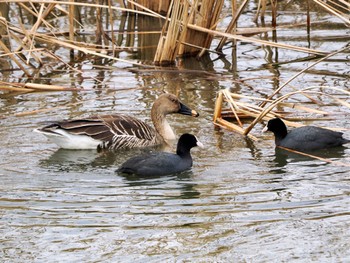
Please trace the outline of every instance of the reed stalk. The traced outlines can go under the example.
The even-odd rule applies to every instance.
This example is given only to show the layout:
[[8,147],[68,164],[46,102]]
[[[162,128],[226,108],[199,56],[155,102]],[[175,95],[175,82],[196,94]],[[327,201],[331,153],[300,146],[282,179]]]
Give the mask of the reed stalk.
[[[170,8],[167,15],[167,19],[162,31],[157,50],[155,54],[154,63],[157,65],[165,65],[169,64],[174,63],[175,59],[177,55],[177,50],[178,46],[176,45],[176,41],[180,33],[180,26],[178,22],[177,24],[178,17],[183,17],[184,8],[181,8],[180,1],[172,1]],[[169,18],[171,14],[171,19]]]
[[12,53],[2,41],[0,38],[0,48],[4,50],[4,51],[7,55],[8,56],[12,59],[12,61],[16,63],[19,68],[29,77],[31,76],[30,72],[23,66],[17,58],[16,59],[15,53]]
[[[290,97],[294,95],[299,94],[308,93],[312,94],[312,92],[310,93],[310,90],[323,88],[326,89],[330,89],[334,90],[339,91],[345,94],[350,95],[350,92],[349,92],[345,90],[333,87],[322,87],[316,86],[318,87],[310,87],[300,90],[288,93],[282,96],[275,100],[258,115],[254,120],[246,129],[244,133],[245,135],[249,133],[256,124],[261,120],[274,108],[281,102]],[[318,94],[322,94],[324,93],[320,93]],[[331,129],[333,128],[328,128]]]
[[[69,20],[69,38],[70,42],[74,42],[74,37],[75,31],[74,26],[75,8],[76,7],[72,4],[71,4],[67,7],[69,7],[69,16],[68,14]],[[70,56],[72,60],[74,57],[74,49],[71,48],[70,51]],[[74,0],[70,0],[70,3],[74,3]]]
[[322,161],[328,163],[338,166],[343,166],[350,167],[350,164],[338,161],[333,161],[333,160],[321,157],[307,153],[302,152],[294,150],[280,146],[278,146],[276,147],[293,153],[294,153],[305,156]]
[[266,0],[259,0],[257,6],[258,6],[256,14],[254,20],[255,24],[257,21],[260,13],[260,19],[263,20],[264,20],[266,8]]
[[[234,11],[233,17],[225,31],[225,33],[231,33],[236,29],[237,25],[236,25],[239,18],[247,4],[248,4],[249,0],[244,0],[242,4],[241,4],[239,8],[235,13]],[[227,37],[223,37],[220,41],[216,49],[216,50],[221,51],[227,40]]]
[[340,19],[348,26],[350,26],[350,15],[349,11],[350,7],[350,3],[347,1],[341,0],[335,1],[331,0],[327,1],[313,0],[313,2],[314,2],[323,8],[330,13],[336,16]]
[[137,3],[139,5],[135,5],[135,1],[126,1],[132,3],[133,8],[140,9],[146,8],[150,10],[154,11],[160,14],[166,14],[169,9],[169,8],[171,1],[172,0],[138,0]]
[[[350,50],[350,46],[347,46],[337,51],[333,52],[322,58],[321,58],[307,67],[302,70],[293,76],[289,79],[282,85],[271,94],[268,98],[269,99],[271,99],[277,94],[286,86],[291,82],[302,74],[304,73],[311,68],[325,60],[339,53],[346,52],[344,51]],[[266,102],[264,102],[260,105],[263,107],[265,106]]]
[[[174,0],[169,10],[167,18],[170,22],[164,25],[163,31],[154,60],[155,63],[162,65],[175,63],[175,59],[179,56],[196,55],[203,50],[208,50],[210,46],[213,35],[201,30],[194,29],[188,26],[194,24],[206,28],[215,29],[219,19],[220,14],[223,4],[223,0],[209,0],[205,2],[198,0],[192,2],[180,0]],[[163,52],[170,49],[170,52]]]
[[[13,61],[26,76],[33,77],[31,71],[43,66],[42,58],[51,56],[49,51],[42,50],[38,53],[37,43],[59,46],[66,49],[72,55],[74,51],[99,58],[104,58],[144,67],[146,65],[126,59],[120,59],[116,57],[114,31],[112,27],[111,38],[101,22],[102,16],[96,23],[97,35],[101,37],[99,42],[94,47],[89,43],[78,42],[74,40],[80,33],[75,30],[78,20],[76,13],[78,8],[85,7],[94,8],[101,11],[98,15],[102,15],[102,10],[108,12],[110,19],[109,24],[113,25],[113,12],[130,12],[165,19],[166,23],[156,52],[155,61],[174,63],[177,57],[196,54],[200,56],[207,52],[217,52],[210,48],[212,39],[216,37],[222,38],[217,50],[221,49],[227,40],[251,42],[260,45],[282,48],[319,55],[328,55],[324,51],[265,41],[258,38],[243,36],[242,33],[255,34],[274,29],[272,28],[257,28],[250,32],[239,29],[233,32],[241,14],[249,0],[241,1],[239,8],[235,10],[233,18],[228,28],[224,32],[215,29],[222,15],[223,0],[196,0],[192,1],[178,0],[147,1],[141,0],[137,2],[130,0],[118,0],[120,6],[112,5],[113,1],[109,0],[104,4],[97,0],[93,3],[89,2],[80,2],[72,0],[61,1],[49,0],[9,0],[10,5],[17,4],[35,17],[36,21],[29,30],[19,18],[15,25],[10,24],[10,18],[0,18],[0,27],[2,31],[6,30],[7,36],[16,44],[13,49],[4,41],[0,42],[0,47],[8,58]],[[311,0],[316,4],[340,18],[345,24],[349,24],[349,16],[348,12],[350,4],[346,0],[328,1]],[[66,15],[68,27],[66,32],[59,32],[50,23],[48,17],[55,16],[56,10]],[[167,18],[158,14],[159,6],[169,5]],[[270,7],[276,11],[277,0],[272,0]],[[266,1],[260,0],[258,7],[266,8]],[[119,50],[128,50],[129,46],[118,46]],[[133,46],[133,37],[129,39],[130,46]],[[125,8],[132,5],[133,9]],[[157,9],[151,5],[158,5]]]

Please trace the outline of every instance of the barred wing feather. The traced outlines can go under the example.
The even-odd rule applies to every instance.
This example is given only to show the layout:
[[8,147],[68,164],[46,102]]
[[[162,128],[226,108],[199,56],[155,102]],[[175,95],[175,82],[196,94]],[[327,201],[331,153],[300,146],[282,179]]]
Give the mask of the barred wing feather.
[[45,127],[44,129],[48,131],[54,132],[54,129],[62,129],[71,134],[78,135],[85,135],[102,142],[100,146],[102,148],[128,148],[150,146],[160,143],[157,133],[153,128],[142,121],[130,116],[124,115],[106,115],[102,116],[96,116],[82,119],[60,122]]

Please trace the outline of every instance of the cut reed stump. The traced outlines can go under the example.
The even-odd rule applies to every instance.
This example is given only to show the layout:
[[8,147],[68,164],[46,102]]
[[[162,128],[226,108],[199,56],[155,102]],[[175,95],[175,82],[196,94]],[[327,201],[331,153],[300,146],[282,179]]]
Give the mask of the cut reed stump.
[[205,32],[193,29],[188,27],[189,24],[194,25],[211,30],[215,30],[218,22],[220,14],[224,1],[220,0],[195,1],[191,4],[190,1],[178,0],[174,0],[168,11],[167,19],[162,31],[154,61],[156,65],[174,64],[177,57],[188,56],[201,55],[209,49],[214,35]]

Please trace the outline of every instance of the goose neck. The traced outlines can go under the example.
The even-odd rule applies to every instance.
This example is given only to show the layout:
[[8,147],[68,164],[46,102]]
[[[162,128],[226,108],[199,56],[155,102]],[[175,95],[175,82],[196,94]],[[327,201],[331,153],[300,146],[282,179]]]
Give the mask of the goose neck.
[[172,129],[166,119],[166,115],[158,112],[156,110],[152,109],[151,115],[152,121],[154,125],[155,129],[160,135],[163,139],[167,141],[171,140],[175,140],[176,138],[174,131]]

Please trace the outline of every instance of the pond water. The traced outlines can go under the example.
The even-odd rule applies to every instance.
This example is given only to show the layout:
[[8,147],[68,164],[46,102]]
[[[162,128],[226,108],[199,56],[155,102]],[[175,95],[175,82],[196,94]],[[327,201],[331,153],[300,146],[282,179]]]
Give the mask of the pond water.
[[[339,165],[275,150],[272,136],[259,133],[264,124],[257,124],[252,132],[259,140],[253,141],[233,132],[214,128],[212,117],[217,91],[227,88],[249,96],[268,95],[282,83],[312,63],[307,54],[283,49],[263,47],[250,43],[238,43],[235,60],[231,48],[225,48],[225,58],[210,54],[201,60],[185,59],[180,64],[181,71],[140,69],[120,62],[99,61],[110,68],[101,70],[94,60],[88,60],[79,68],[80,72],[55,71],[42,80],[47,83],[82,88],[80,92],[2,93],[0,97],[1,144],[0,153],[0,208],[0,257],[2,262],[146,262],[296,262],[300,261],[331,262],[350,262],[350,166],[350,146],[316,154],[346,165]],[[151,102],[164,91],[177,94],[182,101],[201,114],[198,118],[174,115],[167,118],[178,135],[185,132],[195,133],[206,149],[192,149],[194,164],[191,170],[177,175],[155,178],[142,178],[118,175],[115,171],[124,160],[143,151],[139,149],[114,153],[99,153],[95,151],[73,151],[60,149],[41,135],[31,131],[48,121],[108,113],[127,113],[149,122]],[[345,47],[349,42],[350,31],[338,20],[322,12],[314,12],[311,17],[321,21],[312,28],[311,36],[307,36],[305,27],[281,30],[276,33],[279,42],[332,51]],[[323,85],[349,90],[350,55],[348,51],[319,64],[295,80],[285,90]],[[321,104],[311,106],[334,113],[330,118],[309,123],[319,126],[344,128],[345,137],[350,138],[349,108],[337,105],[320,96]],[[147,48],[119,53],[120,57],[146,63],[153,57],[158,35],[148,36]],[[305,13],[283,13],[283,22],[295,24]],[[17,72],[1,71],[3,80],[16,80],[20,78]],[[248,12],[242,17],[244,26],[251,26],[254,12]],[[138,22],[152,25],[159,29],[159,21],[139,18]],[[344,101],[350,102],[347,96],[339,94]],[[136,38],[136,43],[141,43],[141,35]],[[267,33],[264,37],[269,39],[272,33]],[[295,101],[306,99],[298,96]],[[250,11],[256,6],[251,4]]]

